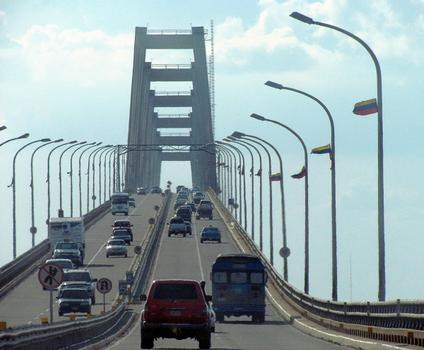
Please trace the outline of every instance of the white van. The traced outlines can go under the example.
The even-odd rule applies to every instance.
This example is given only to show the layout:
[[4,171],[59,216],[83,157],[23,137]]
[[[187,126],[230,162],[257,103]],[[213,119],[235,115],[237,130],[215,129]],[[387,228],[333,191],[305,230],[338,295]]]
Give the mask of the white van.
[[128,215],[129,209],[129,194],[124,192],[120,192],[118,193],[113,193],[111,196],[111,209],[112,215],[114,215],[118,213],[123,213],[124,215]]

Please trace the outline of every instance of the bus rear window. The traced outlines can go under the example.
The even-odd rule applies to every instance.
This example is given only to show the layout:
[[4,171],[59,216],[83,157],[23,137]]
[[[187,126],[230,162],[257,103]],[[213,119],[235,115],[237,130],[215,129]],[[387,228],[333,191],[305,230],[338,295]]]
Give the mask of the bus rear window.
[[247,283],[247,273],[245,272],[232,272],[230,275],[230,282],[236,284],[243,284]]
[[213,282],[216,283],[228,283],[227,277],[227,273],[225,272],[215,272],[213,275]]
[[250,272],[250,283],[255,284],[263,284],[264,282],[264,280],[263,273],[256,272],[252,272],[251,274]]

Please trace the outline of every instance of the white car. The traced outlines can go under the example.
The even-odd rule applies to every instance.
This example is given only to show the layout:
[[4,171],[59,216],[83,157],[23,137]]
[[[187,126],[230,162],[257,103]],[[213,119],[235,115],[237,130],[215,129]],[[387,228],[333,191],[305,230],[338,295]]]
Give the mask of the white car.
[[106,257],[109,258],[109,256],[117,255],[119,256],[123,256],[127,257],[128,255],[128,250],[127,245],[125,241],[121,239],[111,239],[107,242],[106,249]]
[[208,303],[208,307],[209,319],[211,332],[215,332],[216,315],[211,304],[212,303]]

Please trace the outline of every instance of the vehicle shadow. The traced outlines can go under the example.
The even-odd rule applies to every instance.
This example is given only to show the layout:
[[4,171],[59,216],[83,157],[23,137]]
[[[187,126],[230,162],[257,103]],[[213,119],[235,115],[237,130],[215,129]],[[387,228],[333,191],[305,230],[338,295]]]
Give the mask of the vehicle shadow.
[[289,325],[291,324],[290,321],[276,320],[264,320],[266,321],[262,323],[258,323],[249,321],[240,321],[226,320],[222,322],[219,322],[219,324],[225,324],[244,325],[250,325],[254,326],[263,325]]
[[[94,267],[92,268],[99,267],[113,267],[116,265],[110,264],[90,264],[89,267]],[[87,266],[85,265],[84,265],[85,267]]]

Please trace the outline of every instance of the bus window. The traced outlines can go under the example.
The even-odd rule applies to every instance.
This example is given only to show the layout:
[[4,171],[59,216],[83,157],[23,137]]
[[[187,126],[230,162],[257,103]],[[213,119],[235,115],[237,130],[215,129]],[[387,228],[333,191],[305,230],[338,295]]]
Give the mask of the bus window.
[[234,272],[230,273],[230,282],[236,284],[243,284],[247,283],[247,273],[245,272]]
[[227,273],[225,272],[215,272],[213,275],[213,283],[228,283],[227,278]]
[[263,273],[257,272],[254,272],[250,273],[250,283],[253,284],[263,284],[264,282]]

